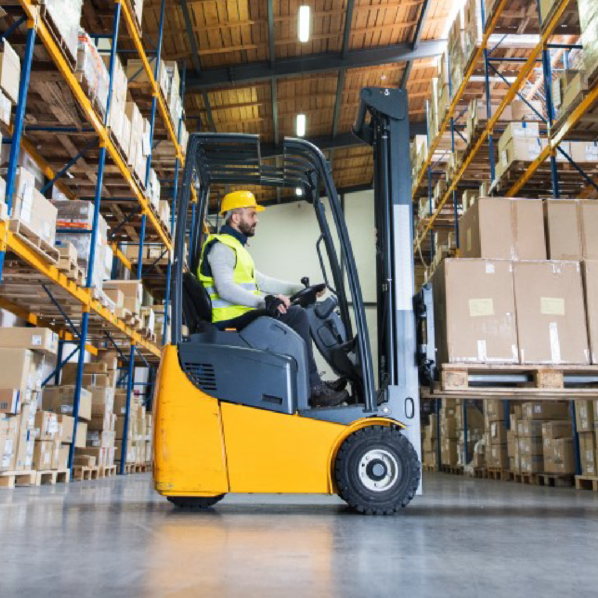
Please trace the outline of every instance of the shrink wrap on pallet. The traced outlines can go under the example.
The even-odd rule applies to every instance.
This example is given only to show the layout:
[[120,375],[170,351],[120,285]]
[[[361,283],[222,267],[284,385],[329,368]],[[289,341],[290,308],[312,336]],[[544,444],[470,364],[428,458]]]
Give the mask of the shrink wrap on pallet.
[[78,37],[77,60],[76,71],[81,76],[84,88],[98,113],[101,117],[105,116],[106,105],[109,86],[109,74],[104,62],[93,41],[85,31],[81,29]]
[[73,58],[77,57],[78,43],[78,38],[82,13],[83,0],[44,0],[39,4],[43,4],[45,8],[46,19],[51,21],[54,30],[60,35],[62,44],[66,47]]

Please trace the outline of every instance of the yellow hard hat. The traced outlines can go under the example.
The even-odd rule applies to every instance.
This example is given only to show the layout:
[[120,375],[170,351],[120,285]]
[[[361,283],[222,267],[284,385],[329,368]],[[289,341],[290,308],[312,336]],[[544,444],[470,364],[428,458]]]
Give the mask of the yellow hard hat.
[[254,194],[251,191],[241,190],[229,193],[223,198],[220,211],[220,216],[231,210],[239,208],[254,208],[258,212],[265,210],[265,208],[257,204]]

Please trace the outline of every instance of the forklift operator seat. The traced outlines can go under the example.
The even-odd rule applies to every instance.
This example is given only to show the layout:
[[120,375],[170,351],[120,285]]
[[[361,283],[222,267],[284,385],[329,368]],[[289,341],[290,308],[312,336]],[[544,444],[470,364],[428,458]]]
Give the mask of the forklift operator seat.
[[183,311],[189,331],[189,341],[179,344],[179,355],[182,368],[196,386],[217,399],[244,404],[290,414],[308,408],[309,390],[307,350],[303,339],[287,325],[266,315],[264,310],[253,310],[240,320],[240,326],[232,332],[222,332],[212,322],[212,306],[208,292],[192,273],[186,271],[183,275]]

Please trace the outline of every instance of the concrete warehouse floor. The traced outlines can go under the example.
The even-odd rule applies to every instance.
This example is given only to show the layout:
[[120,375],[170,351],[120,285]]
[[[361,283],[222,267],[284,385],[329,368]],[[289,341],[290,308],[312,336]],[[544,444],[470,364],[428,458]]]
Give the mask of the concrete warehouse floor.
[[425,474],[425,496],[417,498],[402,514],[389,518],[372,518],[351,514],[337,498],[300,496],[229,496],[213,511],[202,513],[181,513],[152,491],[150,473],[98,481],[0,491],[0,594],[4,597],[170,597],[351,598],[398,596],[417,597],[544,596],[595,596],[598,547],[598,494],[567,489],[550,489],[437,474]]

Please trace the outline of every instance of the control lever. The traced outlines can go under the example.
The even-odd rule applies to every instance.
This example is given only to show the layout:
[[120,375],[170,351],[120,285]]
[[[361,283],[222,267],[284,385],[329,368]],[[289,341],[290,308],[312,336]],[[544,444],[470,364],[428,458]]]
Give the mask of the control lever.
[[300,282],[306,287],[306,288],[310,286],[310,281],[309,277],[303,277]]
[[326,320],[337,306],[338,304],[338,300],[336,296],[331,296],[324,301],[320,303],[319,302],[314,310],[317,317],[322,320]]

